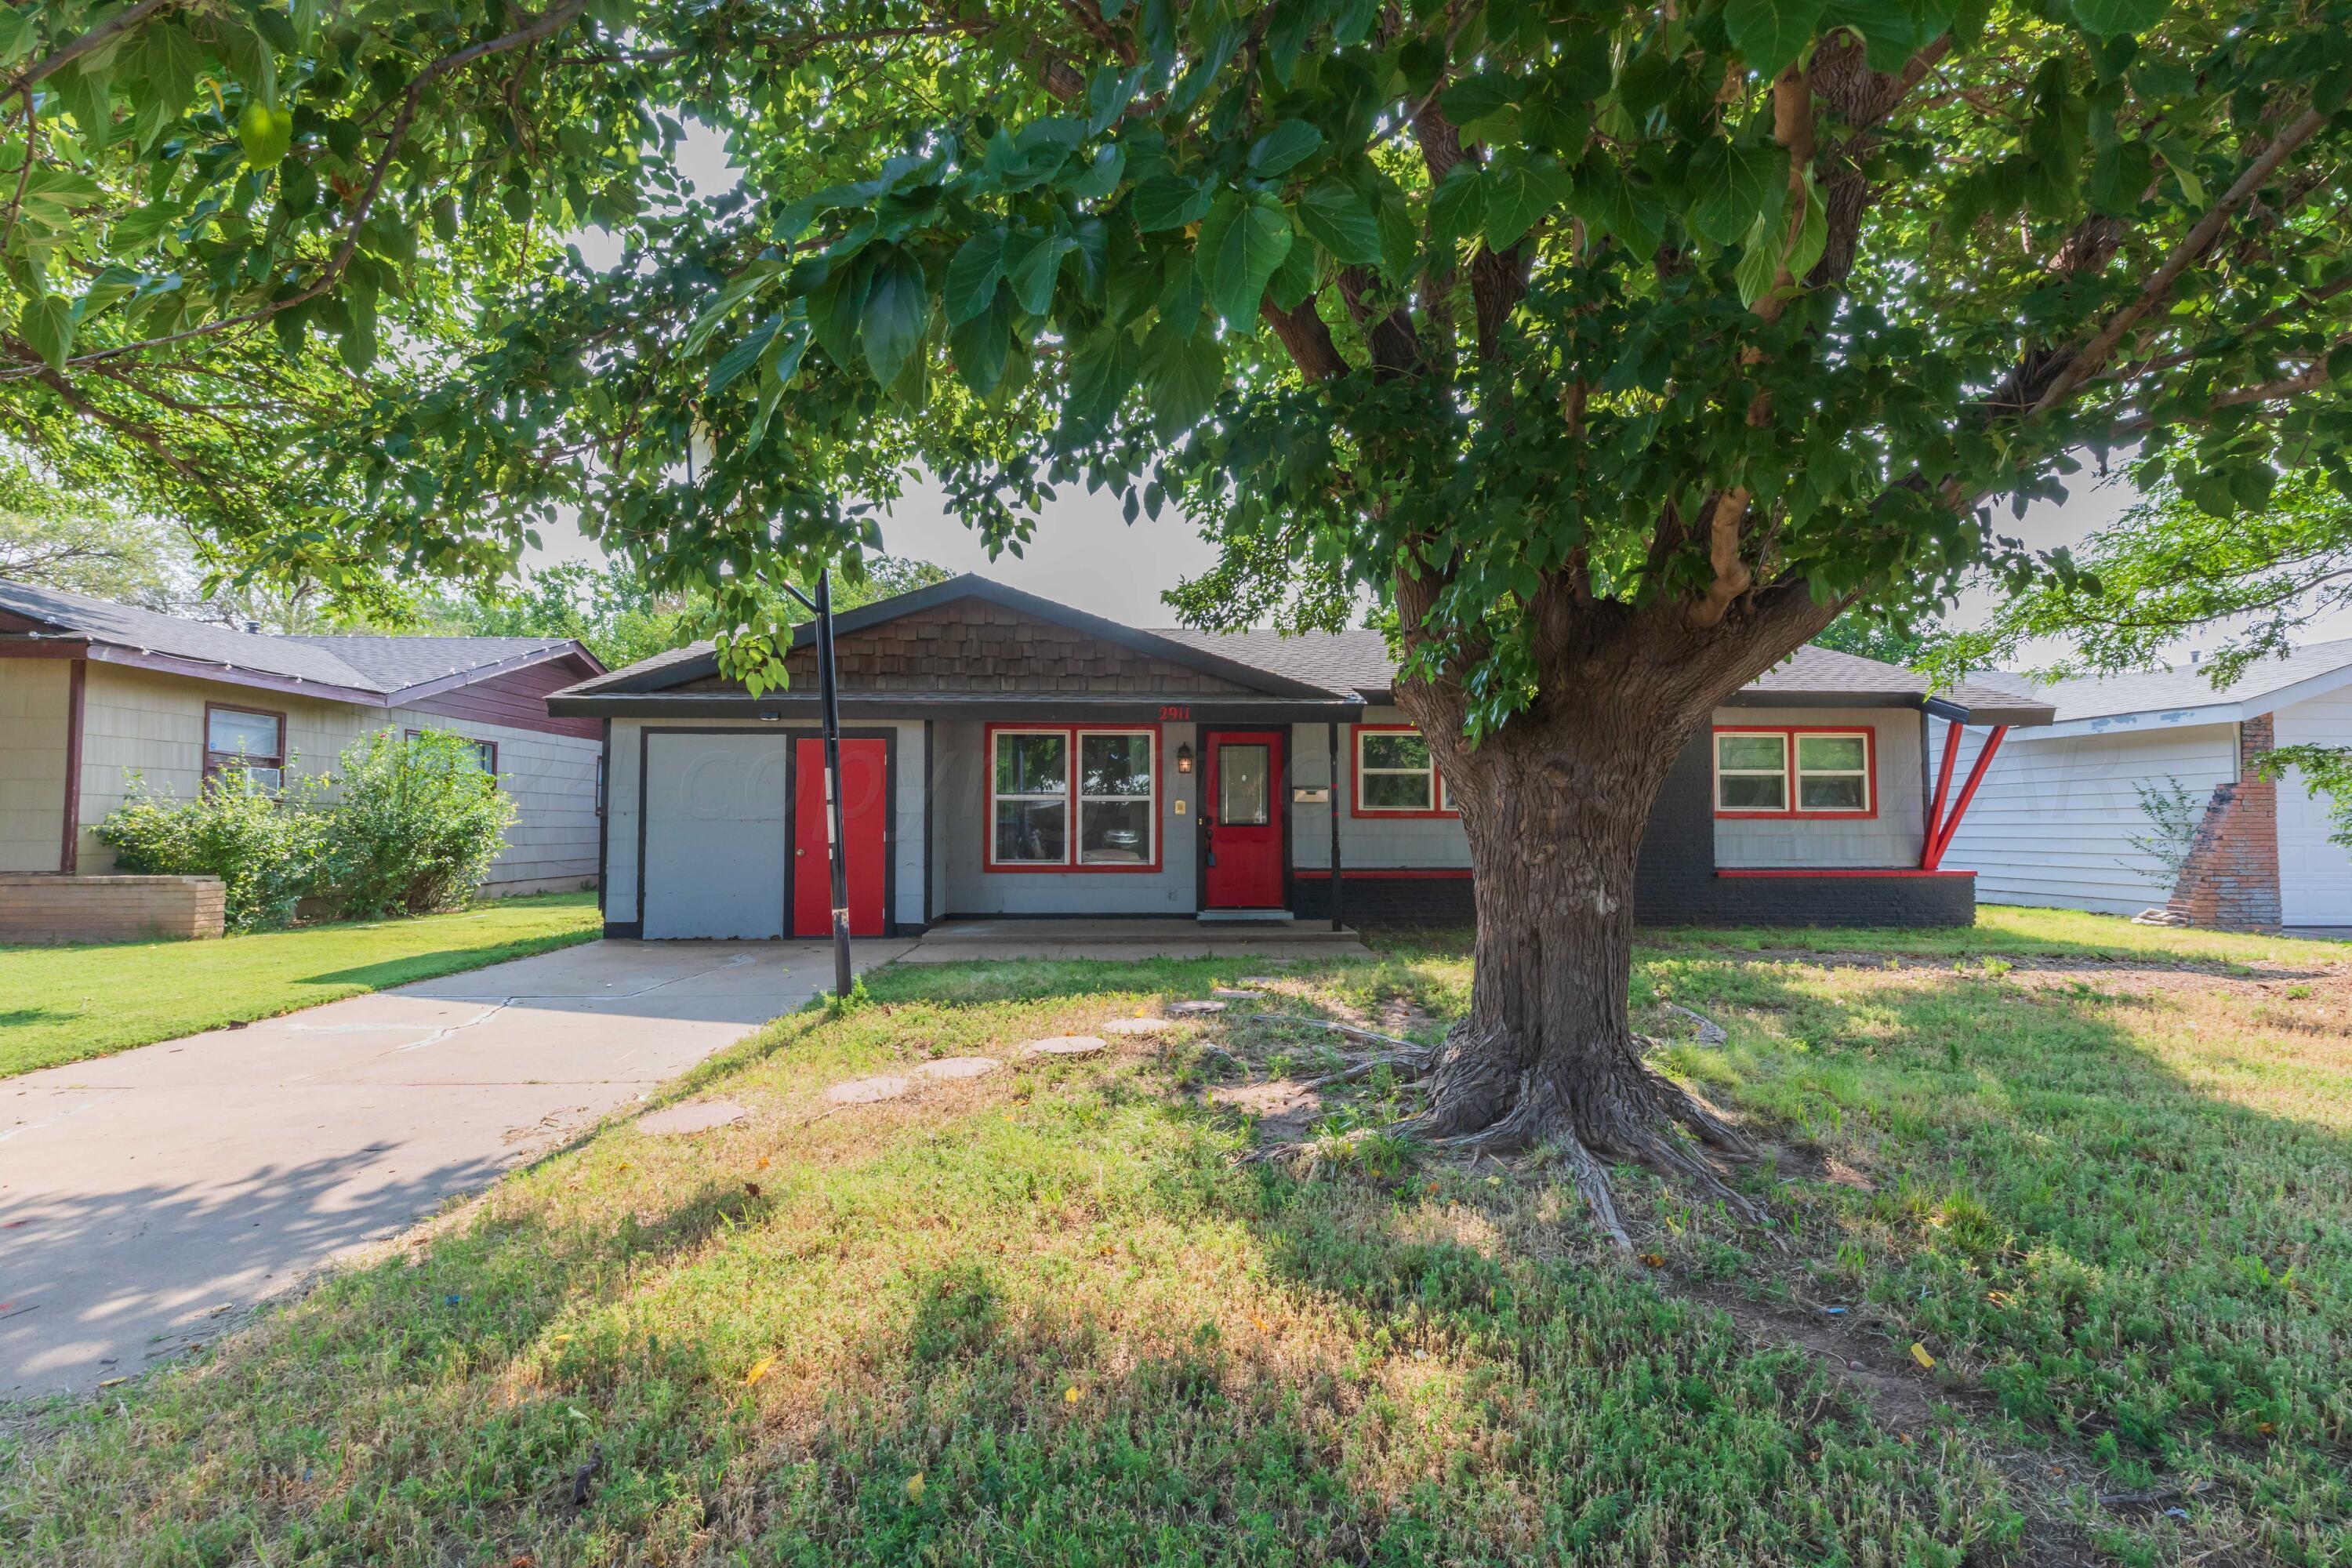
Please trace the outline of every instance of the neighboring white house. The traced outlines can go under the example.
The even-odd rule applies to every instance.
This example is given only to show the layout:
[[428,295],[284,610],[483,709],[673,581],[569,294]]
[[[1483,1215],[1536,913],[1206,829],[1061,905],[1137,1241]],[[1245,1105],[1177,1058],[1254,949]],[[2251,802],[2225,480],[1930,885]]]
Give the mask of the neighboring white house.
[[[2352,744],[2352,640],[2306,646],[2285,658],[2257,662],[2220,689],[2195,662],[2151,672],[2037,685],[2015,675],[1977,676],[1978,682],[2040,695],[2056,709],[2052,725],[2011,734],[2002,744],[1946,856],[1947,865],[1977,871],[1979,900],[2131,913],[2162,905],[2195,923],[2237,927],[2352,926],[2352,853],[2329,842],[2328,805],[2291,772],[2274,786],[2257,776],[2252,760],[2276,745]],[[2158,857],[2131,841],[2156,836],[2141,792],[2169,790],[2177,782],[2199,805],[2188,864],[2175,879]],[[1956,754],[1957,772],[1966,776],[1985,737],[1970,731]],[[1931,742],[1940,761],[1945,727],[1937,723]]]
[[[551,717],[545,694],[603,670],[577,641],[557,637],[410,637],[266,635],[205,624],[51,589],[0,580],[0,871],[70,879],[110,872],[113,857],[92,830],[127,795],[133,774],[186,799],[221,766],[328,772],[350,742],[375,729],[449,730],[470,738],[519,810],[488,881],[495,894],[586,887],[598,878],[600,725],[596,721]],[[45,885],[19,881],[12,897],[31,900]]]

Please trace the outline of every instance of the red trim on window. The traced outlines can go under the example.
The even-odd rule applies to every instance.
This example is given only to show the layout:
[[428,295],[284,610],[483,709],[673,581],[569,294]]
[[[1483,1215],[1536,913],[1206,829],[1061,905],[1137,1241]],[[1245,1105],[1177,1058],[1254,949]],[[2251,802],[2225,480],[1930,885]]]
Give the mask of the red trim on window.
[[1974,870],[1924,869],[1913,868],[1718,868],[1714,875],[1723,879],[1897,879],[1975,877]]
[[[1095,874],[1158,872],[1163,868],[1165,822],[1162,771],[1165,755],[1163,727],[1157,722],[1078,724],[992,721],[983,725],[982,819],[983,871],[989,873]],[[1152,747],[1151,858],[1150,863],[1087,863],[1079,861],[1078,737],[1083,734],[1130,734],[1150,733]],[[1061,733],[1066,738],[1065,801],[1067,813],[1065,861],[1057,863],[1020,862],[998,863],[993,857],[994,807],[994,742],[997,732]]]
[[266,758],[258,753],[244,753],[246,765],[275,768],[282,772],[286,769],[289,722],[287,711],[236,703],[208,701],[205,704],[202,732],[200,738],[201,778],[210,778],[222,770],[223,765],[213,763],[214,751],[210,746],[210,716],[215,710],[273,718],[278,725],[277,753],[274,758]]
[[1435,804],[1445,799],[1442,773],[1432,756],[1432,788],[1433,809],[1366,807],[1360,799],[1360,736],[1367,733],[1397,732],[1419,733],[1416,725],[1390,723],[1360,723],[1349,726],[1349,735],[1348,751],[1349,816],[1358,818],[1414,819],[1419,818],[1457,818],[1459,811]]
[[[1475,873],[1468,868],[1342,868],[1342,880],[1405,879],[1470,879]],[[1328,868],[1295,868],[1292,874],[1296,879],[1328,880],[1331,875]]]
[[[1779,810],[1713,810],[1717,820],[1874,820],[1879,814],[1880,794],[1876,765],[1874,725],[1822,725],[1799,726],[1718,725],[1711,729],[1710,780],[1711,805],[1720,798],[1718,753],[1714,738],[1726,734],[1771,734],[1785,737],[1784,775],[1786,807]],[[1865,739],[1865,777],[1868,808],[1861,810],[1805,810],[1798,808],[1797,736],[1809,734],[1859,735]]]

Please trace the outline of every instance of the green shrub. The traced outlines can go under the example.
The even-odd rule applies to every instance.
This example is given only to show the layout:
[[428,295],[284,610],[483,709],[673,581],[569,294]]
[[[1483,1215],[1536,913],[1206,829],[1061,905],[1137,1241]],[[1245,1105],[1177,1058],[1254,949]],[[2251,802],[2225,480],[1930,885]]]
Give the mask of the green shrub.
[[274,793],[253,782],[244,769],[235,767],[207,777],[194,800],[180,801],[168,791],[155,792],[140,774],[131,774],[130,797],[97,827],[95,837],[116,851],[118,870],[131,875],[195,875],[219,877],[226,888],[226,924],[237,931],[284,923],[292,918],[296,903],[311,891],[319,873],[325,820],[315,807],[319,781],[300,775],[289,757],[284,793]]
[[403,740],[394,731],[364,735],[343,752],[338,801],[328,815],[324,890],[345,917],[375,917],[459,908],[470,900],[498,853],[517,809],[481,764],[472,742],[454,733],[429,731]]

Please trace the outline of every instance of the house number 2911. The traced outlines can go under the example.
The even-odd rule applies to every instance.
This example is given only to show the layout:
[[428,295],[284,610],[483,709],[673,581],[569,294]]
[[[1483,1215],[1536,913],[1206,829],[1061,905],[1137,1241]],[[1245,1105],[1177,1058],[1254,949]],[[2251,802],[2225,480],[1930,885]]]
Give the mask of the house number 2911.
[[1163,705],[1160,710],[1160,720],[1164,722],[1178,721],[1189,721],[1192,717],[1190,705]]

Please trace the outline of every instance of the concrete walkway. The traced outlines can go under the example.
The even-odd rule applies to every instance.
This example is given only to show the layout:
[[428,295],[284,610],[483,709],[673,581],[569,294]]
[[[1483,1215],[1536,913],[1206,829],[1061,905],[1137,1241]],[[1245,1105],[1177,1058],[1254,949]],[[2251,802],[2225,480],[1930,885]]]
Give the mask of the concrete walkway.
[[[176,1354],[338,1255],[398,1232],[455,1194],[470,1192],[831,985],[830,947],[816,942],[642,942],[604,941],[319,1007],[245,1028],[213,1032],[0,1081],[0,1399],[87,1390]],[[859,942],[860,968],[889,962],[910,942]]]

